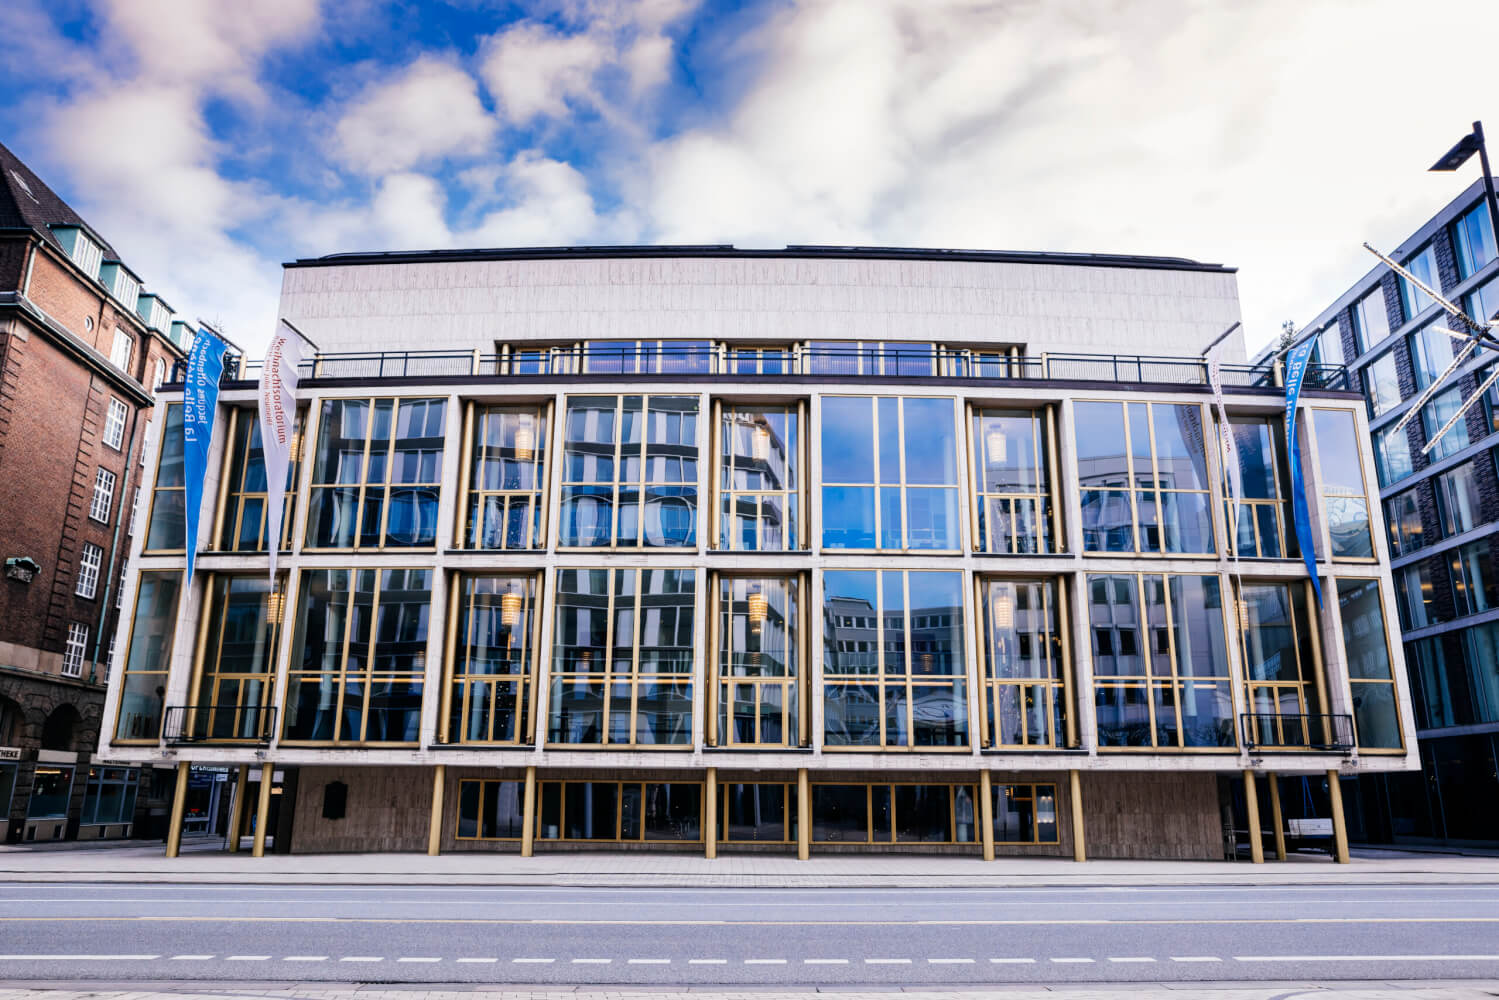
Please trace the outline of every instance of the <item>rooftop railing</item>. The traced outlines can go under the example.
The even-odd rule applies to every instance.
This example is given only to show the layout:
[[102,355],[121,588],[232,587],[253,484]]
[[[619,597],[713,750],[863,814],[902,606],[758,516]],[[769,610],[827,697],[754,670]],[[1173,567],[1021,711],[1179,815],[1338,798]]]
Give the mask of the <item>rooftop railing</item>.
[[[825,376],[829,378],[1039,381],[1056,381],[1206,386],[1208,366],[1200,358],[1117,354],[1046,353],[1027,355],[884,345],[866,347],[809,345],[793,349],[736,349],[702,345],[685,346],[624,344],[590,344],[579,347],[525,349],[506,354],[485,354],[475,351],[393,351],[330,353],[303,360],[298,368],[302,380],[340,379],[371,380],[492,377],[515,378],[674,376]],[[1221,365],[1224,385],[1269,389],[1283,384],[1280,365]],[[1345,390],[1353,388],[1347,368],[1339,365],[1308,365],[1304,383],[1307,388]],[[262,362],[227,356],[222,382],[258,380]],[[180,361],[174,366],[171,383],[180,383],[186,366]]]

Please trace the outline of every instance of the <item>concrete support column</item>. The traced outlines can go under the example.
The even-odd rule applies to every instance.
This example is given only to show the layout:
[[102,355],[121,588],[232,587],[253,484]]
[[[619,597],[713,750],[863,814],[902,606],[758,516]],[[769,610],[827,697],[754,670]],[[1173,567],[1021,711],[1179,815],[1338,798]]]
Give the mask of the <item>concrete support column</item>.
[[536,766],[528,766],[526,770],[523,797],[523,825],[521,845],[521,857],[532,857],[534,850],[534,838],[536,822]]
[[1270,771],[1267,775],[1274,833],[1274,840],[1276,859],[1282,861],[1287,860],[1287,853],[1282,809],[1277,775]]
[[1079,769],[1069,770],[1069,785],[1074,851],[1074,860],[1080,863],[1086,861],[1086,852],[1083,804]]
[[995,857],[993,829],[992,796],[992,780],[990,772],[986,769],[980,772],[980,786],[979,821],[981,825],[980,834],[984,861],[993,861]]
[[270,763],[263,764],[259,789],[252,857],[262,858],[265,852],[266,832],[269,821],[270,800],[274,776],[274,765]]
[[429,823],[429,839],[427,851],[428,856],[436,856],[440,854],[445,776],[445,765],[439,764],[434,767],[431,812]]
[[1251,769],[1245,769],[1243,773],[1247,815],[1248,835],[1252,864],[1263,864],[1264,858],[1255,776]]
[[238,852],[240,848],[240,831],[243,825],[244,809],[244,801],[247,789],[249,765],[240,765],[237,769],[237,773],[229,821],[229,834],[227,840],[227,851]]
[[186,796],[190,769],[190,762],[183,761],[178,763],[166,844],[166,857],[175,858],[179,856]]
[[812,823],[810,797],[809,775],[807,768],[800,768],[797,774],[797,801],[798,859],[804,861],[810,858],[811,829]]
[[717,856],[717,821],[718,813],[716,768],[710,766],[706,771],[704,796],[705,816],[704,830],[705,846],[705,859],[714,860]]
[[1339,774],[1338,770],[1327,770],[1326,777],[1328,782],[1334,833],[1334,841],[1335,859],[1337,863],[1346,864],[1351,863]]

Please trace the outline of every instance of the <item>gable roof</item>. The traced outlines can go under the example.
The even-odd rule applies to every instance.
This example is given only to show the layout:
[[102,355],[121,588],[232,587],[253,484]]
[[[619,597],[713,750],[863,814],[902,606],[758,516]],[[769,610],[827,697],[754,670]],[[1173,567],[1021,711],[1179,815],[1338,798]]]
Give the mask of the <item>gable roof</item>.
[[119,260],[118,255],[110,245],[58,195],[44,182],[8,147],[0,142],[0,228],[28,228],[37,232],[61,251],[62,246],[50,229],[53,225],[74,226],[84,229],[92,239],[101,244],[106,259]]

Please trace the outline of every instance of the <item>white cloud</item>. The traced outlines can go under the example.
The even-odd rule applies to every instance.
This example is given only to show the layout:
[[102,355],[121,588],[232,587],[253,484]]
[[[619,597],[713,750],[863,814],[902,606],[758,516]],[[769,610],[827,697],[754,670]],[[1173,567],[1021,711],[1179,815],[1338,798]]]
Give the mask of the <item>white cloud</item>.
[[543,115],[561,117],[567,114],[569,102],[579,100],[593,102],[592,78],[611,55],[600,39],[586,34],[564,35],[542,24],[524,22],[495,36],[487,47],[482,70],[486,84],[509,123],[522,126]]
[[334,147],[337,158],[348,167],[361,173],[378,174],[402,170],[451,155],[476,155],[484,151],[496,129],[496,123],[480,102],[475,80],[461,68],[439,59],[423,56],[393,80],[372,85],[349,108],[334,129]]

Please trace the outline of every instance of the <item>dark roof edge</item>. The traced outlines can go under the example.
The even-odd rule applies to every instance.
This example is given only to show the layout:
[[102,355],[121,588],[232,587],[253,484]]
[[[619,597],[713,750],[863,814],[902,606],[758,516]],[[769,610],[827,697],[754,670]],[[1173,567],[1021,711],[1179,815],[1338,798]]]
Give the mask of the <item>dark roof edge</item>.
[[1182,258],[1109,254],[841,246],[790,245],[779,249],[747,249],[726,245],[669,245],[663,246],[599,245],[593,246],[474,249],[340,253],[286,262],[284,268],[412,263],[586,259],[691,258],[921,260],[1029,264],[1236,273],[1237,268]]

